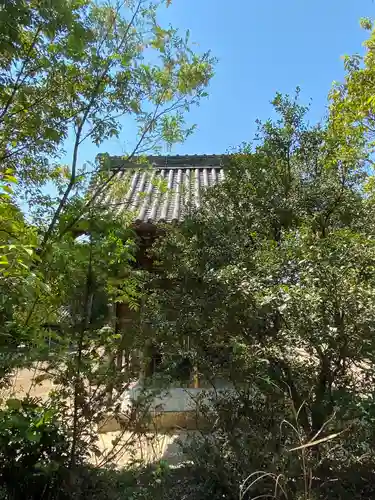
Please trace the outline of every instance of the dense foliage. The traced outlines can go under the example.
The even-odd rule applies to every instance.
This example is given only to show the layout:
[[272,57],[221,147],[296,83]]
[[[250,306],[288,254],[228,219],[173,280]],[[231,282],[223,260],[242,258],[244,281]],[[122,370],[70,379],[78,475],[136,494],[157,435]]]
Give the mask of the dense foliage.
[[[110,171],[106,154],[94,164],[83,165],[80,154],[83,145],[100,146],[106,138],[118,137],[124,125],[135,132],[133,137],[127,137],[126,161],[183,140],[194,128],[185,125],[184,116],[191,106],[199,102],[212,75],[214,60],[209,54],[194,52],[188,34],[181,36],[172,26],[164,27],[159,22],[159,12],[169,6],[169,1],[130,0],[98,3],[87,0],[29,1],[16,0],[0,4],[0,346],[0,384],[2,388],[1,457],[8,462],[1,471],[7,498],[50,498],[56,496],[71,498],[84,487],[77,477],[77,468],[95,457],[105,465],[120,453],[115,444],[105,454],[97,448],[97,430],[108,410],[117,415],[119,408],[118,398],[135,378],[135,367],[123,366],[123,354],[142,347],[144,340],[123,329],[117,320],[116,308],[121,304],[132,310],[139,308],[141,277],[132,269],[138,245],[127,214],[115,215],[108,204],[100,204],[103,191],[111,182],[116,172]],[[20,393],[9,399],[18,370],[28,367],[31,387],[25,387],[26,395],[40,383],[49,381],[51,390],[47,403],[20,399]],[[68,164],[63,163],[66,148],[72,153]],[[125,184],[116,188],[123,192],[129,187]]]
[[[306,120],[308,109],[300,104],[298,89],[295,98],[278,94],[272,102],[278,118],[259,124],[257,138],[226,157],[225,181],[206,192],[202,204],[179,226],[168,227],[153,249],[157,273],[144,273],[135,266],[139,244],[128,213],[118,213],[101,195],[109,185],[118,198],[128,189],[126,182],[113,184],[117,169],[110,169],[109,155],[101,155],[96,164],[82,167],[78,156],[84,141],[99,146],[104,139],[119,135],[126,119],[134,121],[139,129],[123,158],[124,162],[184,139],[193,129],[185,126],[184,112],[199,102],[212,75],[214,61],[208,53],[195,54],[188,38],[158,24],[158,11],[170,3],[131,0],[95,4],[89,0],[29,1],[13,0],[0,7],[0,383],[2,391],[0,418],[1,495],[5,498],[164,498],[260,498],[342,499],[374,497],[375,259],[373,149],[373,30],[366,45],[367,55],[346,58],[346,80],[331,89],[328,120],[313,127]],[[179,362],[181,355],[202,382],[214,388],[226,380],[226,392],[214,392],[201,406],[204,424],[196,438],[185,444],[189,464],[173,470],[164,462],[154,467],[117,472],[111,469],[125,446],[116,438],[105,454],[98,446],[97,430],[107,414],[127,419],[128,445],[145,431],[147,398],[126,416],[120,406],[121,396],[140,373],[133,356],[147,345],[157,345],[168,374],[187,381]],[[34,369],[33,386],[48,379],[54,384],[46,402],[10,394],[17,369]],[[69,166],[60,163],[68,140],[73,153]],[[126,308],[133,321],[125,325],[119,321],[119,308]],[[371,21],[362,19],[363,27],[372,30]],[[101,467],[87,466],[95,460]]]
[[[306,109],[298,103],[298,91],[295,99],[277,94],[273,102],[279,120],[260,123],[256,146],[246,145],[230,157],[224,182],[208,192],[200,209],[179,228],[171,229],[155,248],[161,274],[151,281],[155,291],[150,295],[146,317],[152,317],[159,345],[165,346],[164,358],[181,349],[174,332],[189,339],[191,360],[199,367],[200,376],[214,387],[224,377],[232,382],[236,396],[227,395],[208,416],[212,425],[203,445],[195,450],[195,462],[217,481],[225,498],[237,498],[240,481],[250,477],[242,492],[244,498],[265,494],[303,498],[350,498],[370,495],[374,455],[373,438],[375,345],[374,340],[374,242],[372,176],[368,166],[368,143],[356,131],[344,136],[335,133],[331,122],[315,127],[308,126],[305,120]],[[354,491],[340,477],[351,470],[366,466],[367,470]]]
[[69,448],[64,429],[64,423],[57,418],[53,409],[43,408],[40,402],[27,399],[21,402],[17,399],[9,399],[0,417],[0,453],[1,459],[0,476],[1,484],[9,493],[11,497],[20,497],[24,498],[42,496],[47,486],[50,494],[58,485],[55,476],[59,469],[67,465]]

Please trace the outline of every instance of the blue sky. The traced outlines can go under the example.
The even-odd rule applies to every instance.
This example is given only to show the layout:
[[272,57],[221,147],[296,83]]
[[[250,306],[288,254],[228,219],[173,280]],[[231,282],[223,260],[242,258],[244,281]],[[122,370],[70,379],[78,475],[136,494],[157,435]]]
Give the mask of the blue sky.
[[[302,100],[306,103],[313,99],[309,118],[313,122],[320,120],[326,112],[327,95],[333,80],[342,80],[344,75],[342,55],[362,52],[362,44],[367,35],[359,26],[360,17],[373,16],[375,12],[374,0],[173,0],[171,5],[163,14],[163,21],[183,30],[190,29],[191,37],[202,51],[209,49],[219,59],[214,77],[209,88],[209,98],[204,101],[187,116],[188,122],[197,124],[197,130],[185,143],[173,147],[171,154],[199,154],[222,153],[244,141],[251,141],[255,132],[255,120],[269,118],[271,111],[270,101],[276,92],[293,93],[296,86],[300,86]],[[107,140],[98,150],[91,145],[84,146],[81,151],[80,163],[94,158],[99,151],[111,154],[125,154],[124,139]]]

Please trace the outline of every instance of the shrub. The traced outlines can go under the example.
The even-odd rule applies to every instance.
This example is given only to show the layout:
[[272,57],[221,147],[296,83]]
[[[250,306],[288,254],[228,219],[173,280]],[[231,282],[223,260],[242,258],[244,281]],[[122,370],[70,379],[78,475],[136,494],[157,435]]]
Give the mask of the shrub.
[[[366,414],[358,412],[349,423],[333,415],[315,439],[306,435],[299,421],[300,414],[287,399],[275,390],[264,393],[239,390],[215,395],[211,404],[204,408],[206,423],[205,429],[187,443],[184,450],[191,463],[191,479],[185,483],[184,499],[218,500],[224,498],[228,500],[247,500],[260,496],[268,496],[281,500],[288,498],[303,500],[346,500],[375,498],[375,455],[373,421]],[[248,478],[245,487],[241,489],[241,485]]]
[[27,398],[23,400],[15,399],[7,399],[6,406],[0,412],[0,477],[3,486],[12,498],[41,498],[42,494],[46,495],[56,485],[57,477],[62,469],[67,463],[69,452],[69,440],[66,432],[55,410],[47,406],[43,407],[41,401]]

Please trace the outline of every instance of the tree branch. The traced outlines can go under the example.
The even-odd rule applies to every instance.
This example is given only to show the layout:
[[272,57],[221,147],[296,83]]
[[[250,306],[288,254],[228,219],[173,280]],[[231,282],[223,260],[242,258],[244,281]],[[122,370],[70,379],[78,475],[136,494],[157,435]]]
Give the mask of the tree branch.
[[31,52],[35,46],[42,28],[42,25],[40,24],[37,29],[31,44],[26,54],[19,72],[11,94],[4,108],[0,114],[0,121],[3,119],[14,99],[17,92],[20,87],[20,81],[23,74],[26,66],[30,60],[30,56]]
[[[109,60],[106,65],[99,78],[98,78],[85,112],[80,122],[77,130],[75,143],[73,152],[72,169],[70,180],[57,209],[56,210],[51,222],[44,236],[41,246],[41,254],[43,254],[46,248],[49,238],[54,230],[60,215],[64,208],[76,180],[76,174],[78,155],[78,151],[80,144],[82,131],[92,107],[97,97],[100,86],[114,63],[113,60]],[[120,51],[129,33],[130,29],[133,24],[141,6],[143,0],[139,0],[136,8],[118,47]],[[106,37],[110,33],[108,31]],[[112,25],[115,21],[114,18]]]

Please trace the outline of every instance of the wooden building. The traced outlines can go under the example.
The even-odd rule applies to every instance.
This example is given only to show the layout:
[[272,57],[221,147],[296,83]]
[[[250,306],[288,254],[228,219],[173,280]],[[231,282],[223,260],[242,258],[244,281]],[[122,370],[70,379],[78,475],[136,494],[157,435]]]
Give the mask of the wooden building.
[[[143,166],[133,162],[125,162],[119,157],[110,157],[110,167],[115,170],[116,174],[109,188],[102,193],[100,204],[113,208],[116,212],[127,211],[132,213],[133,225],[138,238],[137,267],[151,271],[153,266],[148,251],[155,240],[163,231],[162,227],[166,224],[179,224],[192,208],[199,208],[204,190],[214,186],[224,178],[223,156],[217,155],[190,155],[188,156],[154,156],[148,157],[148,163]],[[125,323],[129,312],[125,306],[120,306],[117,312],[121,323]],[[119,185],[125,186],[125,190],[115,191]]]
[[[134,162],[125,162],[119,157],[110,157],[110,168],[117,172],[110,185],[103,193],[100,200],[100,204],[109,207],[118,213],[129,211],[132,215],[132,224],[139,242],[136,266],[152,272],[153,264],[147,252],[157,237],[161,237],[166,224],[179,224],[192,209],[199,208],[204,191],[224,180],[224,157],[219,155],[190,155],[188,156],[154,156],[148,157],[148,163],[144,165]],[[163,401],[165,406],[169,408],[166,412],[174,416],[171,421],[180,421],[185,419],[184,413],[192,411],[186,399],[186,394],[181,392],[175,387],[171,396]],[[131,321],[131,315],[125,305],[119,305],[116,311],[117,321],[121,328],[126,328],[126,324]],[[151,375],[158,361],[158,353],[156,349],[150,359],[151,365],[144,367],[143,374]],[[192,372],[190,388],[197,391],[199,383]],[[124,360],[118,359],[119,369]],[[121,185],[124,189],[116,189]]]

